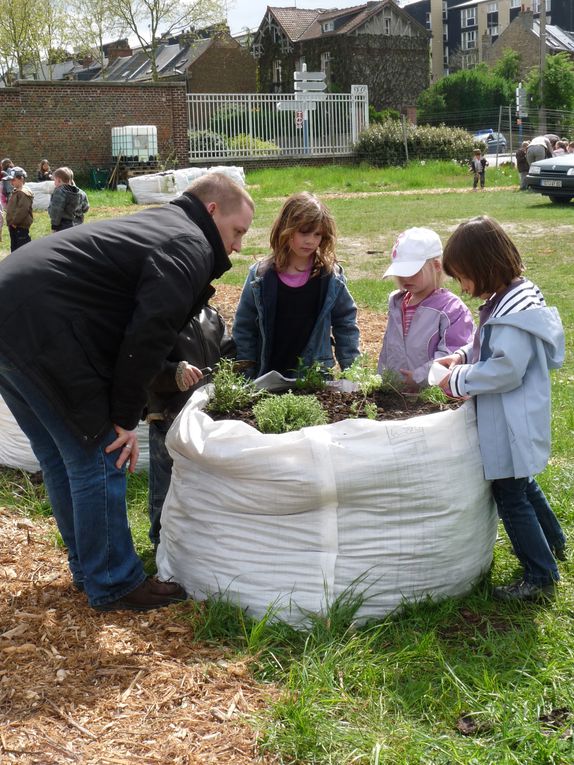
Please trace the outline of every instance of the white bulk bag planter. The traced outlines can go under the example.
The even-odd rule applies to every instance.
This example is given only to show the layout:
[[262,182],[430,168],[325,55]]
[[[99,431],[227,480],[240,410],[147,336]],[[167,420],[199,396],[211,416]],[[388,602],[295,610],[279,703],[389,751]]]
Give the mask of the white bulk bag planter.
[[55,187],[54,181],[42,181],[40,182],[30,182],[26,183],[27,188],[34,194],[33,203],[33,210],[42,210],[47,211],[51,200],[51,196]]
[[207,173],[216,172],[222,173],[240,185],[245,187],[245,176],[243,167],[235,166],[219,166],[210,168],[187,168],[131,177],[129,181],[129,186],[137,204],[155,204],[167,203],[181,195],[194,180]]
[[161,538],[157,559],[160,578],[173,577],[196,600],[220,593],[259,618],[273,605],[279,617],[293,624],[304,624],[307,612],[324,612],[331,601],[353,585],[367,595],[357,618],[383,617],[406,601],[464,595],[490,566],[498,523],[489,485],[484,479],[478,442],[474,404],[470,401],[457,409],[395,422],[354,419],[279,435],[264,435],[241,421],[213,421],[203,410],[211,386],[205,386],[194,394],[169,431],[166,442],[174,462],[170,488],[163,508]]

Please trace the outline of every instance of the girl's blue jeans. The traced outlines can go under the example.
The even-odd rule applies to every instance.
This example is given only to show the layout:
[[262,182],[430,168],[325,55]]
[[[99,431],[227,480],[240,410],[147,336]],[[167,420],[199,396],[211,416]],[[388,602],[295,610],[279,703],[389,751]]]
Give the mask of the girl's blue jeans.
[[119,453],[105,454],[105,447],[115,439],[116,435],[112,427],[106,437],[96,446],[86,446],[71,430],[39,388],[10,362],[0,354],[0,392],[21,428],[30,440],[33,450],[42,468],[44,481],[58,528],[68,551],[68,562],[75,584],[86,591],[91,606],[113,602],[138,587],[146,578],[143,566],[135,551],[127,519],[126,496],[126,471],[115,467]]
[[557,547],[565,544],[565,537],[560,525],[538,483],[532,478],[507,478],[494,480],[492,484],[493,493],[497,506],[499,515],[503,523],[516,555],[524,568],[524,580],[535,585],[544,585],[559,580],[558,568],[552,551]]

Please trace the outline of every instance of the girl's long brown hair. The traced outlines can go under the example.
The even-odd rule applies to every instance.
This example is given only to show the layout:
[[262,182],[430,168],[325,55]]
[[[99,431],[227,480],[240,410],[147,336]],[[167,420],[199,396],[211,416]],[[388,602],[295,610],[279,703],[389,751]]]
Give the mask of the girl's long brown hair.
[[322,239],[314,255],[312,273],[314,277],[323,267],[328,273],[332,272],[336,261],[335,251],[336,237],[336,229],[335,222],[330,212],[322,202],[309,192],[302,192],[289,196],[272,227],[270,237],[270,244],[272,252],[267,261],[274,264],[277,271],[283,271],[287,268],[291,251],[290,242],[292,235],[299,231],[306,232],[320,230],[322,234]]

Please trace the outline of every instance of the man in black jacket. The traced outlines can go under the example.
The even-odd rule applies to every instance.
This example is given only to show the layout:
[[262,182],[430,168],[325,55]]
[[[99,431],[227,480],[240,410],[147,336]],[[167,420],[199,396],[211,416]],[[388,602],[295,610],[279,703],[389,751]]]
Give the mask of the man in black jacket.
[[101,610],[156,608],[186,598],[182,587],[172,582],[166,583],[147,577],[133,546],[126,513],[126,468],[133,472],[139,452],[135,430],[146,400],[146,390],[174,346],[180,330],[205,303],[210,284],[232,266],[228,255],[241,249],[242,239],[253,219],[253,203],[248,193],[223,174],[211,173],[200,177],[184,194],[171,203],[117,219],[71,228],[54,237],[37,240],[25,246],[25,258],[6,258],[0,265],[0,392],[29,440],[41,465],[53,513],[68,550],[68,561],[76,587],[86,591],[90,605]]

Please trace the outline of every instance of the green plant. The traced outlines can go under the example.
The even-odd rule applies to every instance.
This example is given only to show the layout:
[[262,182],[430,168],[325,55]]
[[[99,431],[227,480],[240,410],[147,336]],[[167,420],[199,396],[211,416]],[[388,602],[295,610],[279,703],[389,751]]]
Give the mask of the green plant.
[[193,154],[215,153],[227,150],[228,146],[225,136],[209,131],[189,131],[189,140],[190,152]]
[[256,397],[262,395],[256,388],[252,381],[248,380],[244,375],[236,371],[232,360],[223,358],[219,363],[212,377],[213,387],[213,395],[206,408],[207,411],[228,414],[249,405]]
[[436,386],[431,386],[421,390],[418,395],[419,400],[438,405],[446,405],[452,402],[452,399],[449,399],[442,389]]
[[295,387],[300,390],[313,391],[322,390],[326,385],[326,380],[330,370],[328,370],[319,362],[314,362],[309,366],[305,366],[302,359],[299,357],[296,373],[296,378]]
[[268,397],[255,404],[253,411],[259,430],[263,433],[284,433],[297,430],[304,427],[308,427],[327,423],[327,415],[320,403],[313,395],[297,395],[291,392]]
[[350,405],[350,417],[353,418],[362,418],[361,417],[373,420],[377,420],[378,410],[376,404],[367,401],[363,397],[363,399],[355,401]]
[[367,354],[362,354],[356,358],[350,366],[338,373],[339,378],[348,380],[357,383],[361,392],[365,395],[368,395],[382,386],[382,377],[377,373],[376,369],[375,362],[370,360]]
[[242,133],[228,139],[228,146],[230,150],[244,151],[248,151],[258,155],[267,154],[278,154],[280,151],[280,147],[272,141],[264,140],[245,133]]

